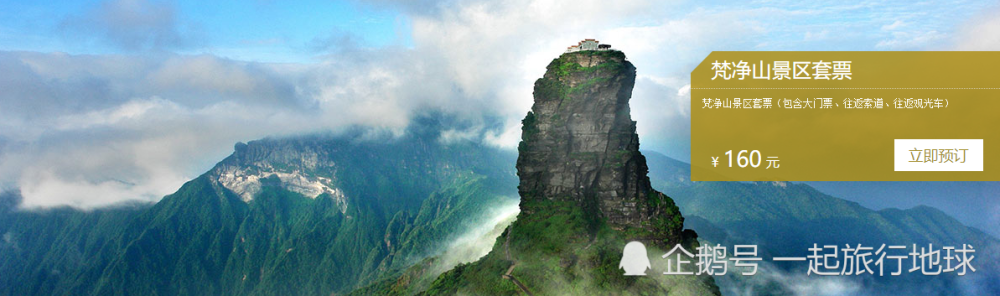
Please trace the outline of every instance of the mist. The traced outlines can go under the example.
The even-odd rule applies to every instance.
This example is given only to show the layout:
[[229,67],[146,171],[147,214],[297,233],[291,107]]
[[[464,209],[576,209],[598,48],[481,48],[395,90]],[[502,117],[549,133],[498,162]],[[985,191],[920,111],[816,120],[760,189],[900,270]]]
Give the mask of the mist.
[[449,239],[443,248],[438,254],[438,259],[435,263],[435,268],[431,274],[439,274],[449,270],[460,264],[474,262],[486,255],[491,251],[497,239],[511,223],[513,223],[520,211],[518,198],[505,198],[500,203],[485,214],[483,220],[477,223],[473,223],[465,232],[453,238]]

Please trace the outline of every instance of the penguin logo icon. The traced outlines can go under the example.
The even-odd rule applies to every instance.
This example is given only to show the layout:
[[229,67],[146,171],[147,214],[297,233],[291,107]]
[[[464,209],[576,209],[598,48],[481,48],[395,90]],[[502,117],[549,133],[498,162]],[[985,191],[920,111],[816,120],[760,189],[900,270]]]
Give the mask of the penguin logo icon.
[[620,268],[625,270],[625,276],[645,276],[647,269],[651,268],[651,266],[645,246],[641,242],[635,241],[631,241],[625,245],[622,258],[619,267]]

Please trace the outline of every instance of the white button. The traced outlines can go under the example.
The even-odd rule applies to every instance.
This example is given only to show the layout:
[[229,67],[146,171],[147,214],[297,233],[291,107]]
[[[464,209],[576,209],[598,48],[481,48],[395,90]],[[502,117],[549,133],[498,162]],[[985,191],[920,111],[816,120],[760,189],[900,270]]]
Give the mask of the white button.
[[983,139],[894,139],[894,171],[983,171],[983,157],[984,153],[983,146]]

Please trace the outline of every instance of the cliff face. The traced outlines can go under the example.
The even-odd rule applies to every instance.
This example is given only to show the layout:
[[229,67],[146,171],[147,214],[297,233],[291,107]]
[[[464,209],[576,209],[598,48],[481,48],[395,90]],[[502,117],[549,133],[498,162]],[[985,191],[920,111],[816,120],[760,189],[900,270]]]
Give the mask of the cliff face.
[[531,203],[543,200],[572,201],[584,207],[586,214],[603,218],[613,229],[620,230],[631,228],[642,230],[649,237],[637,237],[633,239],[665,240],[669,242],[679,242],[683,219],[672,201],[663,194],[652,189],[647,174],[646,158],[639,152],[639,139],[635,132],[636,122],[631,119],[629,104],[637,70],[620,51],[585,51],[564,54],[550,64],[545,75],[535,82],[534,105],[523,121],[522,139],[517,166],[520,182],[519,189],[525,214],[530,215]]

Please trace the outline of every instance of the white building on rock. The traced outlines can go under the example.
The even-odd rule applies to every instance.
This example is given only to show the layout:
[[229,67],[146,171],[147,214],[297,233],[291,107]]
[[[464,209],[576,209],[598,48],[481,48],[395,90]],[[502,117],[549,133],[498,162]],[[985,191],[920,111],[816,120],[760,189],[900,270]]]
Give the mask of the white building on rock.
[[595,50],[601,51],[608,50],[613,50],[609,44],[600,44],[598,40],[592,39],[585,39],[581,41],[576,45],[570,46],[566,49],[566,53],[582,51]]

